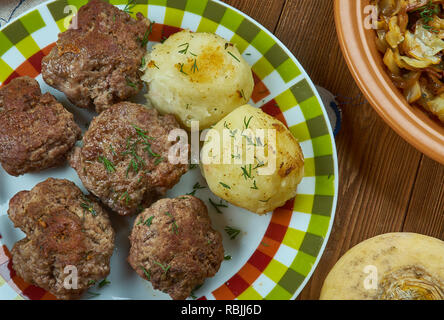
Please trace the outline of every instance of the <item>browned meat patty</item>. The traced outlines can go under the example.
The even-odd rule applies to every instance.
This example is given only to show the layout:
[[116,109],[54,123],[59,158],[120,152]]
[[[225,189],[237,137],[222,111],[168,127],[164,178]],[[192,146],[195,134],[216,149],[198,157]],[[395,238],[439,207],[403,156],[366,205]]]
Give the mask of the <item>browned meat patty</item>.
[[167,293],[174,299],[186,299],[198,285],[202,285],[206,278],[214,276],[219,269],[224,257],[224,252],[221,234],[211,227],[211,223],[206,206],[201,200],[192,196],[184,196],[174,199],[164,199],[160,200],[144,211],[137,217],[130,237],[131,246],[128,261],[135,271],[143,278],[150,281],[155,289],[161,290]]
[[189,167],[184,164],[175,165],[168,162],[168,151],[176,142],[168,142],[169,131],[180,128],[173,115],[160,116],[155,109],[148,109],[144,106],[127,102],[122,102],[111,107],[103,112],[92,121],[88,130],[84,135],[82,148],[77,147],[70,159],[71,166],[76,170],[85,187],[111,209],[122,215],[127,215],[140,212],[142,207],[148,206],[155,200],[176,184]]
[[[8,213],[15,226],[19,228],[26,233],[26,237],[15,244],[12,250],[13,267],[17,274],[25,280],[50,292],[60,299],[76,299],[98,280],[105,278],[110,272],[110,258],[113,252],[114,244],[114,234],[107,212],[90,196],[85,196],[75,184],[67,180],[60,180],[51,178],[33,187],[32,191],[22,191],[15,195],[10,201]],[[66,266],[75,266],[77,270],[77,289],[67,289],[64,284],[66,276],[74,274],[65,270]],[[69,277],[65,282],[73,284]]]
[[64,163],[69,152],[81,136],[81,130],[74,121],[73,115],[64,108],[51,94],[47,93],[42,95],[37,81],[29,77],[21,77],[13,80],[7,85],[0,89],[0,162],[5,170],[11,175],[18,176],[28,172],[40,171]]
[[123,101],[136,94],[142,89],[143,85],[140,77],[143,73],[139,70],[143,56],[146,52],[146,45],[151,23],[138,12],[136,21],[127,13],[108,3],[94,0],[79,9],[77,17],[77,29],[71,28],[60,34],[55,47],[42,61],[42,71],[43,79],[51,86],[65,93],[68,99],[77,106],[83,108],[95,108],[99,113],[109,106],[118,102]]

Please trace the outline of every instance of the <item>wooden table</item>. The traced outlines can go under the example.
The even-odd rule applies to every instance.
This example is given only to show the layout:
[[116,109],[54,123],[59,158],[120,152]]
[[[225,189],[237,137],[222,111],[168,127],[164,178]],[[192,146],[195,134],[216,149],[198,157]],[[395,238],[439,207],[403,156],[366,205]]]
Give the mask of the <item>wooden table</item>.
[[389,127],[379,117],[366,100],[355,83],[342,56],[336,34],[334,22],[333,0],[223,0],[227,3],[239,9],[253,18],[270,30],[293,52],[315,83],[329,90],[336,95],[343,113],[342,129],[336,139],[339,162],[339,197],[334,226],[325,252],[313,276],[298,299],[318,299],[323,282],[329,271],[341,256],[349,249],[360,242],[371,237],[388,232],[415,232],[435,237],[444,240],[444,167],[420,153],[401,138]]

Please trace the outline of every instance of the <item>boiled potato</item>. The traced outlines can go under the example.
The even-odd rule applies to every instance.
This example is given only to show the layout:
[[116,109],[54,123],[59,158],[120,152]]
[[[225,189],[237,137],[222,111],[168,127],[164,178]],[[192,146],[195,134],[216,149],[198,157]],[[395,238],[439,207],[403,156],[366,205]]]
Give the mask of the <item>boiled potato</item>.
[[303,176],[304,159],[301,148],[297,140],[283,123],[265,113],[261,109],[246,105],[232,112],[206,133],[205,140],[201,153],[201,170],[212,192],[221,198],[233,204],[258,214],[265,214],[283,205],[296,195],[297,187]]
[[148,93],[146,97],[151,104],[162,113],[172,113],[187,128],[191,128],[191,121],[200,121],[200,130],[210,127],[236,108],[243,105],[249,101],[253,91],[254,83],[251,68],[241,55],[236,46],[217,35],[208,33],[192,33],[188,31],[182,31],[169,37],[164,43],[154,46],[152,52],[149,52],[145,58],[146,64],[145,73],[142,78],[148,85]]

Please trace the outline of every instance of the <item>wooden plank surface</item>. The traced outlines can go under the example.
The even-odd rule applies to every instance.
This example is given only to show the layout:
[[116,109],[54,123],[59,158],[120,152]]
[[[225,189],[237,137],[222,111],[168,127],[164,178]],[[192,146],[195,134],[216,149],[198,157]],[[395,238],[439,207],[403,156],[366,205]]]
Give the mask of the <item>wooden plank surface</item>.
[[315,83],[326,88],[336,95],[343,113],[342,129],[336,139],[339,164],[340,182],[338,206],[334,226],[327,247],[319,264],[311,279],[298,299],[318,299],[323,282],[328,273],[340,257],[351,247],[364,240],[382,233],[403,231],[420,233],[436,237],[444,240],[444,167],[423,155],[408,144],[381,120],[365,99],[353,79],[342,57],[337,38],[334,23],[333,0],[295,0],[277,1],[247,0],[227,0],[226,2],[241,10],[263,24],[277,36],[296,56]]

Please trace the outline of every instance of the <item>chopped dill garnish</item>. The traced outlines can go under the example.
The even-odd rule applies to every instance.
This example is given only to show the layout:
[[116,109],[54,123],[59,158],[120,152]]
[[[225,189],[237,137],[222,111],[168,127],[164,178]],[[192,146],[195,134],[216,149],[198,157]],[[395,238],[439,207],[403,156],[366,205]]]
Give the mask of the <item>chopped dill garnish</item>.
[[110,145],[109,148],[111,152],[115,157],[117,154],[114,149],[112,145]]
[[127,4],[125,6],[123,10],[125,12],[129,14],[130,14],[134,13],[131,11],[136,5],[135,1],[137,0],[129,0]]
[[226,226],[224,229],[230,238],[232,240],[233,240],[239,235],[241,231],[238,229],[232,228],[234,227]]
[[154,263],[160,266],[164,272],[165,276],[166,274],[170,268],[171,266],[169,265],[165,266],[159,262],[155,261],[154,262]]
[[99,282],[98,286],[100,287],[98,288],[101,288],[111,283],[112,282],[108,281],[106,278],[104,279],[103,280]]
[[147,280],[150,280],[151,275],[149,271],[148,271],[142,266],[140,266],[140,267],[147,278]]
[[119,199],[120,200],[125,200],[126,205],[128,205],[130,200],[131,200],[131,198],[128,193],[128,191],[125,191]]
[[189,195],[194,196],[196,194],[197,190],[204,189],[206,189],[206,187],[200,185],[199,182],[196,182],[193,187],[193,191],[189,193],[186,194]]
[[197,65],[197,59],[194,59],[194,63],[191,69],[191,70],[194,74],[196,71],[199,71],[199,69]]
[[147,146],[143,149],[148,152],[151,157],[153,157],[157,158],[161,157],[161,155],[154,152],[151,148],[151,144],[147,143],[144,144]]
[[145,57],[142,57],[141,62],[141,66],[140,67],[141,69],[145,67],[146,64]]
[[229,54],[236,60],[239,62],[241,62],[234,54],[229,51],[227,51],[228,53]]
[[253,187],[251,187],[251,189],[256,190],[260,189],[258,188],[256,183],[257,183],[255,179],[254,182]]
[[99,159],[99,162],[103,163],[107,171],[107,172],[112,173],[116,171],[114,166],[112,162],[110,160],[103,156],[99,156],[98,161]]
[[224,188],[230,189],[232,188],[228,185],[222,182],[219,182]]
[[86,196],[82,194],[82,199],[86,202],[81,204],[80,206],[84,209],[89,212],[94,216],[98,215],[97,214],[96,210],[94,209],[92,205],[92,201],[86,197]]
[[142,129],[137,126],[133,124],[132,123],[132,127],[136,130],[137,135],[139,135],[144,141],[155,140],[154,138],[147,136],[147,131],[142,130]]
[[137,88],[137,84],[134,83],[129,80],[127,76],[126,78],[126,82],[128,86],[135,88]]
[[189,75],[183,70],[184,64],[185,63],[179,63],[180,69],[179,70],[182,74],[187,75]]
[[230,255],[225,255],[224,258],[224,260],[229,261],[227,260],[232,260],[232,256]]
[[179,48],[184,48],[180,50],[179,53],[182,54],[187,54],[189,47],[189,43],[184,43],[180,45]]
[[158,158],[155,160],[155,164],[156,166],[163,162],[165,159],[163,157],[159,157],[161,158]]
[[136,224],[138,225],[142,224],[148,227],[150,227],[154,218],[154,216],[149,217],[146,221],[141,220]]
[[172,230],[174,234],[175,232],[176,236],[179,232],[178,229],[179,229],[174,217],[168,212],[163,213],[172,219]]
[[261,202],[265,203],[270,202],[268,201],[272,198],[270,197],[269,199],[265,200],[258,200]]
[[[242,176],[246,179],[244,180],[250,179],[252,178],[252,174],[251,176],[252,170],[252,166],[250,163],[247,168],[247,165],[241,167],[242,173],[243,171]],[[248,167],[248,171],[247,169]]]
[[153,29],[154,21],[150,24],[150,25],[146,32],[145,33],[143,39],[140,40],[140,37],[139,40],[141,42],[141,46],[144,47],[148,44],[149,40],[149,36],[151,35]]
[[209,200],[209,201],[211,205],[215,208],[216,212],[222,214],[223,212],[219,209],[220,207],[224,208],[228,208],[228,205],[222,203],[222,201],[221,199],[219,204],[218,204],[214,202],[210,197]]
[[247,130],[253,117],[252,115],[248,120],[246,120],[246,116],[245,115],[243,122],[244,121],[245,130],[246,128]]

